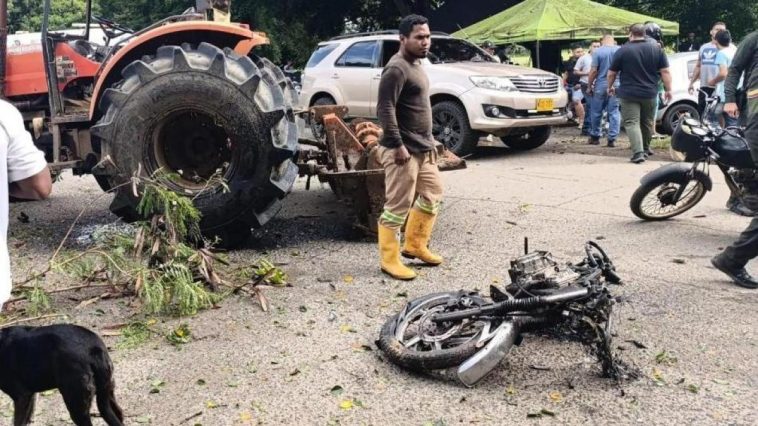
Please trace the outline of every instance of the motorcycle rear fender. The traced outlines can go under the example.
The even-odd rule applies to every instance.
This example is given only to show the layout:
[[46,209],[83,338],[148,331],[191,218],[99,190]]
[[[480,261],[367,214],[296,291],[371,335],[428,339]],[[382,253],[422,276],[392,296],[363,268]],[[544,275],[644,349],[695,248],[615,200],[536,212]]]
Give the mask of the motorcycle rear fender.
[[[683,184],[689,179],[688,175],[693,169],[693,165],[689,163],[670,163],[651,172],[642,177],[641,182],[642,185],[658,181],[668,181]],[[711,191],[713,186],[711,178],[700,169],[694,169],[694,178],[702,183],[707,191]]]

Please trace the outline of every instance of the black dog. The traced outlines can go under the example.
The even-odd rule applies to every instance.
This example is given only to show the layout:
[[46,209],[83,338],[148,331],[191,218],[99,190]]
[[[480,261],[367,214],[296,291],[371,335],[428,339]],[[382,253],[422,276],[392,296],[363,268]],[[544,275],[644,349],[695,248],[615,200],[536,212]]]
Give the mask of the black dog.
[[109,426],[122,426],[123,414],[114,397],[113,366],[105,345],[96,334],[82,327],[64,324],[41,327],[27,327],[17,326],[0,329],[0,389],[14,400],[14,426],[30,424],[34,409],[35,393],[56,388],[60,391],[72,419],[77,426],[91,426],[90,410],[93,397],[96,396],[97,406],[102,417]]

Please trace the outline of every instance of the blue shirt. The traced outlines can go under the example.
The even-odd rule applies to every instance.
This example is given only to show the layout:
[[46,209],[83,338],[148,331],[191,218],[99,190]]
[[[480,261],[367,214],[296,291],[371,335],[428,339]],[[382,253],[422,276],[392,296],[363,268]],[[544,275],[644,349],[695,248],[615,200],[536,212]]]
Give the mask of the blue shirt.
[[[594,50],[592,54],[592,68],[597,70],[597,76],[595,82],[596,86],[599,85],[607,86],[607,75],[614,55],[619,48],[618,46],[602,46]],[[620,79],[616,79],[615,87],[618,87]]]
[[[726,49],[718,50],[715,60],[715,64],[719,67],[724,66],[728,69],[731,65],[733,57],[733,52]],[[715,91],[716,96],[718,96],[721,102],[725,102],[725,81],[722,81],[717,84]]]

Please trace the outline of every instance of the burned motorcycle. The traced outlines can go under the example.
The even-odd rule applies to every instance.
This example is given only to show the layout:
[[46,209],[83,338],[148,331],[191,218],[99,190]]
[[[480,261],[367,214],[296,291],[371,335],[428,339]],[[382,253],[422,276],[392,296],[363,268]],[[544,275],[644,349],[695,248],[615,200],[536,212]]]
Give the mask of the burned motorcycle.
[[619,284],[620,280],[610,259],[600,246],[592,241],[585,244],[586,257],[579,263],[562,266],[546,251],[528,252],[523,256],[511,261],[509,272],[511,283],[503,290],[491,285],[489,299],[475,291],[464,291],[430,294],[408,302],[401,312],[389,319],[383,327],[377,344],[392,362],[404,368],[417,372],[456,369],[456,376],[465,386],[473,386],[497,366],[513,345],[520,344],[523,333],[556,331],[589,345],[601,362],[604,375],[619,379],[625,375],[611,352],[611,313],[616,300],[607,287],[608,283]]
[[722,172],[732,194],[738,194],[742,199],[749,192],[758,190],[758,178],[748,145],[740,128],[735,127],[721,128],[707,119],[718,101],[714,98],[709,98],[706,111],[701,121],[690,118],[683,119],[672,135],[671,148],[681,156],[685,162],[668,164],[645,175],[641,180],[641,184],[631,197],[630,208],[637,217],[649,221],[664,220],[682,214],[696,205],[713,186],[709,173],[709,166],[714,163]]

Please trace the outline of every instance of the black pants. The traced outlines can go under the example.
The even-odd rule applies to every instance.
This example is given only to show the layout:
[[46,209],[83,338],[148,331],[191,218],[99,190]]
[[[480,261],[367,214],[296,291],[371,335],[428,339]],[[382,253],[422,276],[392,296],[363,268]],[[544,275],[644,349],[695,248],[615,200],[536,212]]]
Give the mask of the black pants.
[[[736,241],[724,250],[724,255],[733,266],[738,267],[744,267],[748,261],[758,256],[758,218],[754,218],[746,229],[741,233]],[[747,126],[745,134],[746,139],[750,147],[753,159],[758,165],[758,98],[748,99],[747,107],[740,111],[747,117],[746,122]],[[758,211],[758,183],[755,182],[750,185],[746,185],[746,193],[743,198],[744,204],[752,210]]]
[[707,97],[711,96],[715,90],[715,88],[707,87],[703,87],[701,86],[700,90],[702,90],[698,92],[698,110],[700,117],[703,117],[706,107],[707,102],[706,101]]

